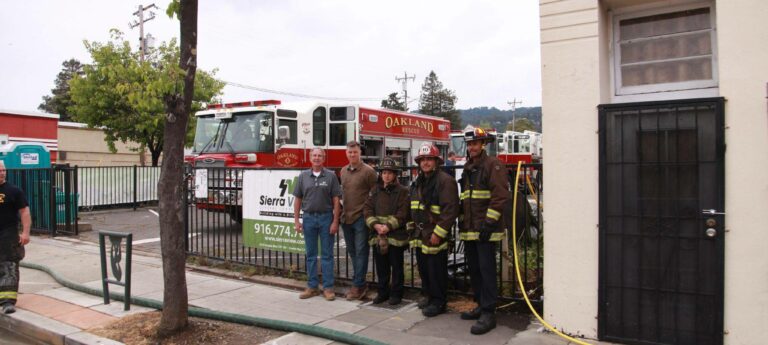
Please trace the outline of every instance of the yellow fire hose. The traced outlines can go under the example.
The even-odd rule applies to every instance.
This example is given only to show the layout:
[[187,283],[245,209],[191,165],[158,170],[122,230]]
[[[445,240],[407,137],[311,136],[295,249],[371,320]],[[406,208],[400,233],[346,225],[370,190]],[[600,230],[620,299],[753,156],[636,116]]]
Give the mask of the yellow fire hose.
[[520,290],[523,294],[524,299],[531,311],[544,326],[562,338],[580,345],[590,345],[589,343],[576,339],[561,332],[546,322],[537,312],[533,307],[529,299],[522,281],[518,259],[516,231],[516,227],[517,195],[518,191],[517,182],[519,179],[520,171],[522,162],[518,162],[515,179],[515,185],[511,187],[515,189],[514,195],[512,221],[513,252],[515,270]]

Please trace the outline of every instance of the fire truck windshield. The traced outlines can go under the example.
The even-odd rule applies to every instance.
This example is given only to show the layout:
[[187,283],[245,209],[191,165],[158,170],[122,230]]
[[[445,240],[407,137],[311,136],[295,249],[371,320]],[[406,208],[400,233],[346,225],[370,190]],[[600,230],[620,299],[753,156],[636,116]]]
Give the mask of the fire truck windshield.
[[231,119],[217,119],[211,116],[198,117],[193,151],[199,154],[208,152],[219,153],[240,153],[273,152],[274,145],[273,112],[257,111],[258,112],[248,112],[234,113]]
[[464,157],[466,155],[467,147],[466,149],[466,144],[464,141],[464,137],[462,136],[451,136],[451,149],[456,155],[460,157]]

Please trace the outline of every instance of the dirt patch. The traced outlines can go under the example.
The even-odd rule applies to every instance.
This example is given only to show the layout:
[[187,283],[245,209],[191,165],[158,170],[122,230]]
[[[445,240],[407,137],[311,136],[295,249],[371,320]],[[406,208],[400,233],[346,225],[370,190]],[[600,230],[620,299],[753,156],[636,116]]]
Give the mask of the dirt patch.
[[153,345],[157,344],[170,345],[182,345],[215,344],[219,345],[234,344],[260,344],[279,337],[286,333],[263,328],[190,317],[188,327],[182,332],[167,338],[158,338],[155,332],[161,316],[161,312],[155,311],[126,316],[107,325],[87,330],[87,332],[124,343],[128,345]]

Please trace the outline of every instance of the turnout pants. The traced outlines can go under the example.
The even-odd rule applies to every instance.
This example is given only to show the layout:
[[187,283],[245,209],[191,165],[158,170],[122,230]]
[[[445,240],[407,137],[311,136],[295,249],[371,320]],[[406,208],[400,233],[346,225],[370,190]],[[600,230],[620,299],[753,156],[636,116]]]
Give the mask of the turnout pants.
[[498,296],[498,292],[496,276],[496,262],[495,258],[497,242],[465,241],[465,245],[472,289],[474,294],[474,298],[483,312],[494,313],[496,306]]
[[447,263],[448,255],[447,250],[443,250],[435,254],[424,254],[417,248],[417,262],[419,269],[422,282],[422,291],[426,293],[430,305],[441,307],[445,306],[447,302],[447,294],[448,276]]
[[[387,254],[383,255],[379,254],[378,246],[374,246],[374,259],[376,267],[378,282],[378,294],[382,296],[402,298],[403,294],[404,272],[404,255],[405,247],[399,247],[390,244],[388,248]],[[390,275],[391,277],[391,289],[390,286]]]
[[19,266],[19,262],[24,256],[24,247],[19,244],[19,239],[17,227],[9,227],[0,230],[0,305],[8,303],[15,304],[16,303],[20,277]]

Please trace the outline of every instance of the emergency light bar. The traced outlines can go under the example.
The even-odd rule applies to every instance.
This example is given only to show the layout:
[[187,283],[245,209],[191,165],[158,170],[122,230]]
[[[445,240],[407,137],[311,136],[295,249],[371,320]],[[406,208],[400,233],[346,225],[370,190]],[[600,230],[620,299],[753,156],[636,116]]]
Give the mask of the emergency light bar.
[[207,106],[207,109],[214,109],[231,108],[240,107],[257,106],[278,105],[282,104],[280,100],[260,100],[256,101],[251,101],[234,103],[218,104],[211,104]]

